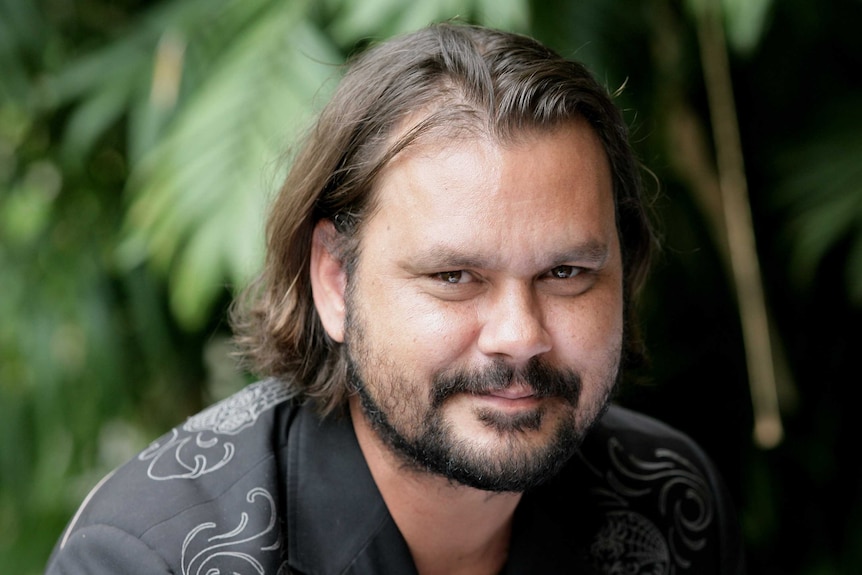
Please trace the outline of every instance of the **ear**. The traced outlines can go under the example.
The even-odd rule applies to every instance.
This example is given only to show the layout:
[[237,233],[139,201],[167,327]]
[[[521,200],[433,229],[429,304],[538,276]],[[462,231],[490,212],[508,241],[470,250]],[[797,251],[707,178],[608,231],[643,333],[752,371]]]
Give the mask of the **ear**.
[[313,232],[310,262],[310,278],[314,303],[323,326],[330,338],[337,342],[344,342],[344,324],[346,312],[345,302],[346,274],[343,263],[339,257],[333,252],[337,233],[332,222],[328,220],[322,220],[317,223]]

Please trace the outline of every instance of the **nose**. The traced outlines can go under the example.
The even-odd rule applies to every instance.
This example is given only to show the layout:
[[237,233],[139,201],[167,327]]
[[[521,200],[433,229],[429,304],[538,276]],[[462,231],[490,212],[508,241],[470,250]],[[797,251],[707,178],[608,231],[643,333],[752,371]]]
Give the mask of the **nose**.
[[551,349],[551,337],[545,327],[545,318],[539,301],[531,286],[519,284],[504,286],[494,290],[487,296],[491,299],[484,311],[485,319],[478,340],[479,350],[486,355],[496,357],[504,357],[515,364],[525,363],[530,359]]

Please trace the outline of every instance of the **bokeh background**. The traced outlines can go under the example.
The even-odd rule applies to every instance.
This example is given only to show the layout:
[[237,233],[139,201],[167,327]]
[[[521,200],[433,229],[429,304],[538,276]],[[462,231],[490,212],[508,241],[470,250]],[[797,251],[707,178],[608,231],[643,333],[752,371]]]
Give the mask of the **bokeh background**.
[[100,477],[183,419],[249,381],[232,366],[225,314],[229,301],[259,268],[264,208],[289,164],[290,148],[335,85],[345,57],[370,42],[451,17],[533,34],[566,55],[586,62],[612,91],[618,89],[639,155],[656,176],[648,180],[665,244],[640,310],[653,363],[619,399],[678,426],[699,441],[721,469],[739,509],[752,574],[810,575],[862,573],[862,489],[856,388],[862,381],[853,361],[862,351],[862,49],[862,1],[844,0],[0,0],[0,563],[5,573],[40,574],[51,548],[85,494]]

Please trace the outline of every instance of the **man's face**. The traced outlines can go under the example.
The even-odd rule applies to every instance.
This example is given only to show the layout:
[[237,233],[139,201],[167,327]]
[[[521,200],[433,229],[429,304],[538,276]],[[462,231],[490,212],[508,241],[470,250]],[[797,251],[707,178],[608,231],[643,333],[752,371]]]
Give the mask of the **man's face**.
[[609,167],[601,143],[584,121],[546,133],[525,136],[515,144],[501,145],[488,139],[438,140],[409,147],[383,171],[376,192],[376,209],[362,227],[356,271],[347,281],[345,334],[353,378],[364,415],[385,445],[407,464],[479,489],[520,492],[552,475],[573,453],[582,437],[604,408],[617,377],[622,339],[623,311],[622,270]]

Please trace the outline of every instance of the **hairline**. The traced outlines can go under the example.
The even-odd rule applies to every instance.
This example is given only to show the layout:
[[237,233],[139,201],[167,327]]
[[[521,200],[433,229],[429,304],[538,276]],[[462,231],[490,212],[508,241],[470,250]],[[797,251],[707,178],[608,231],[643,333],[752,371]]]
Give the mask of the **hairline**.
[[[443,144],[436,150],[450,149],[458,144],[482,141],[507,149],[526,143],[531,139],[551,136],[568,127],[590,130],[600,145],[603,156],[608,166],[614,212],[615,231],[622,247],[616,180],[606,143],[597,130],[584,114],[576,112],[547,123],[533,122],[512,126],[505,117],[501,121],[493,117],[485,111],[470,105],[465,99],[461,99],[463,113],[437,115],[450,98],[442,96],[428,103],[421,109],[410,113],[393,127],[377,155],[374,175],[368,183],[366,202],[361,219],[356,222],[356,227],[345,236],[342,232],[338,234],[344,241],[339,244],[339,250],[347,269],[348,275],[354,271],[359,255],[363,233],[367,223],[379,209],[379,183],[393,163],[404,154],[421,147]],[[456,123],[447,126],[440,121],[449,118],[456,118]]]

